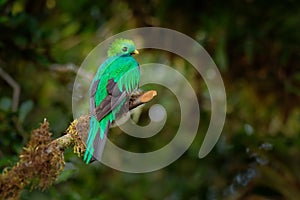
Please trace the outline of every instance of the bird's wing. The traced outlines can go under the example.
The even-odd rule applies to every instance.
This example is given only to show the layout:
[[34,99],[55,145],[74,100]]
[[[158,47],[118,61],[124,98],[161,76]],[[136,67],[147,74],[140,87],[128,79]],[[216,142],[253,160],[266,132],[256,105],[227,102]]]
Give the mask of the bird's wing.
[[[102,120],[102,119],[119,105],[127,96],[126,91],[121,92],[118,88],[117,83],[113,80],[115,79],[109,79],[106,88],[107,92],[107,96],[104,99],[94,110],[94,114],[98,121]],[[94,99],[92,96],[91,99]]]

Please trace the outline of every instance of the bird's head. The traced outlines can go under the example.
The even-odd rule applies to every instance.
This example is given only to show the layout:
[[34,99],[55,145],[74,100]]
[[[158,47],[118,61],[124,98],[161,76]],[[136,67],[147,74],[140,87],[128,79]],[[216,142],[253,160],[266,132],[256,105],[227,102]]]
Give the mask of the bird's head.
[[139,53],[136,49],[133,41],[131,40],[120,38],[115,40],[114,41],[109,48],[107,53],[109,57],[115,56],[119,56],[133,54],[139,54]]

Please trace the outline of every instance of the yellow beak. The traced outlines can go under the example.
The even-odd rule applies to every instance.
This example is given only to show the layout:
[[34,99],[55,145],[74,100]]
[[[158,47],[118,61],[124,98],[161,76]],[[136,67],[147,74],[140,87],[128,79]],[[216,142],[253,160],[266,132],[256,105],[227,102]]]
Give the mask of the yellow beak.
[[139,51],[138,50],[134,50],[133,54],[139,54]]

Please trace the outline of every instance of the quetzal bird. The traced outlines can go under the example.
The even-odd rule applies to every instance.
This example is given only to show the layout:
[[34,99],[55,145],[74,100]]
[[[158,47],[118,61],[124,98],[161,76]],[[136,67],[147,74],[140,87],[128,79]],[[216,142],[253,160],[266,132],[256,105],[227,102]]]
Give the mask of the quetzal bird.
[[116,39],[111,45],[107,51],[108,57],[99,67],[90,87],[90,108],[91,114],[90,123],[90,127],[86,144],[86,151],[84,155],[84,160],[87,164],[90,163],[91,159],[100,158],[102,154],[110,124],[117,118],[119,114],[126,111],[126,104],[128,108],[128,100],[131,93],[138,87],[140,79],[140,71],[138,62],[133,58],[132,54],[139,54],[135,47],[133,41],[126,39]]

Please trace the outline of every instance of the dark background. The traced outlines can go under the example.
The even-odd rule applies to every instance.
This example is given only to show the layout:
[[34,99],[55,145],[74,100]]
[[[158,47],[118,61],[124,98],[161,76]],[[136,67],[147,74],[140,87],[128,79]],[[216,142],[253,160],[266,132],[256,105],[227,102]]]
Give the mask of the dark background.
[[[88,54],[98,43],[119,32],[138,27],[149,26],[158,26],[177,30],[191,37],[204,46],[218,66],[223,78],[227,94],[227,117],[221,138],[211,153],[203,159],[196,157],[203,137],[208,125],[210,116],[210,103],[207,89],[200,75],[185,62],[180,62],[176,56],[165,53],[149,52],[145,54],[152,59],[169,63],[186,76],[196,89],[201,110],[201,121],[198,136],[189,149],[180,159],[163,169],[148,174],[130,174],[117,171],[102,165],[87,166],[70,149],[66,153],[66,169],[54,185],[45,191],[32,190],[28,187],[22,194],[21,199],[167,199],[297,199],[300,195],[300,105],[300,55],[299,51],[300,39],[300,6],[297,0],[267,1],[250,0],[212,1],[181,1],[177,0],[157,1],[130,1],[122,0],[104,1],[68,0],[64,1],[48,0],[43,1],[23,0],[0,0],[0,67],[15,80],[21,89],[19,104],[16,111],[12,111],[13,89],[0,77],[0,170],[15,163],[22,148],[29,138],[31,130],[38,127],[44,118],[48,119],[55,138],[61,136],[73,119],[71,106],[73,85],[77,69]],[[179,119],[168,120],[162,133],[145,142],[128,138],[117,128],[111,129],[110,134],[117,143],[135,151],[160,148],[170,141],[176,132]],[[169,117],[178,109],[174,96],[166,91],[149,104],[160,103],[166,107]],[[140,124],[148,124],[147,109],[144,109],[140,119]],[[142,62],[143,53],[136,58]]]

